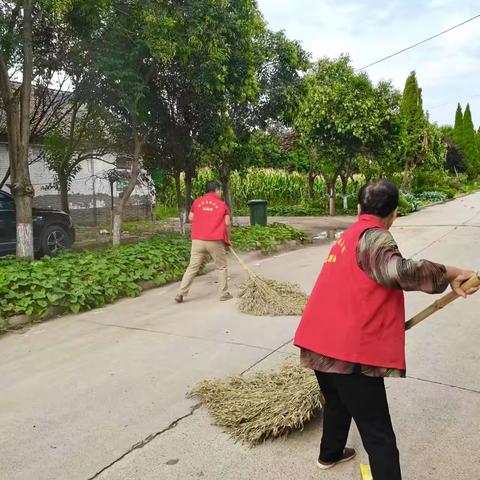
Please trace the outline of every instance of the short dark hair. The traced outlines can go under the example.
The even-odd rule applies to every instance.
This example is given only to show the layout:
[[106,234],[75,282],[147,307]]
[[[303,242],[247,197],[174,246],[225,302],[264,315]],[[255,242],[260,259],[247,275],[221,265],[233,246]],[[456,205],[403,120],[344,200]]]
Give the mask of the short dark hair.
[[358,202],[361,209],[361,213],[374,215],[383,218],[387,217],[399,206],[399,191],[396,185],[392,182],[388,180],[377,180],[362,187],[358,195]]
[[220,190],[222,189],[222,185],[219,181],[215,180],[211,180],[206,183],[206,192],[209,193],[215,192],[216,190]]

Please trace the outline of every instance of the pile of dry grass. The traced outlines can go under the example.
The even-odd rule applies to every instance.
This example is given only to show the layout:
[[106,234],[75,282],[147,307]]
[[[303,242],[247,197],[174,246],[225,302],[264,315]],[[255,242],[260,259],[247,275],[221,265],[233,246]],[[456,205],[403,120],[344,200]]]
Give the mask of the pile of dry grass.
[[251,275],[240,288],[239,293],[239,308],[241,312],[252,315],[267,316],[301,315],[305,307],[308,297],[296,284],[279,282],[274,280],[263,279],[257,276]]
[[279,370],[258,372],[247,377],[236,376],[221,380],[207,380],[200,382],[189,395],[198,398],[206,407],[213,418],[215,424],[223,428],[234,439],[253,446],[266,440],[284,436],[292,431],[303,429],[305,423],[321,409],[324,403],[316,378],[312,371],[288,363]]

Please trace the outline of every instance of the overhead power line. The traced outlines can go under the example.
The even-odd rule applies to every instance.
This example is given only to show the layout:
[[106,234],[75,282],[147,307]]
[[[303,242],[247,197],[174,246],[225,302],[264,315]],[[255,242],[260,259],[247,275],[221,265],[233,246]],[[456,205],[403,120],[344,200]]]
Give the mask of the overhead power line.
[[385,61],[400,54],[417,47],[438,37],[447,33],[479,18],[480,18],[480,14],[478,14],[462,22],[439,33],[407,47],[400,50],[392,54],[378,60],[356,70],[357,71],[365,70],[370,67]]
[[[429,111],[432,110],[445,106],[449,105],[453,105],[458,103],[460,102],[447,102],[439,104],[438,104],[431,106],[433,107],[428,108]],[[480,94],[475,94],[473,95],[472,95],[463,99],[463,100],[464,101],[459,103],[464,103],[465,101],[469,102],[468,101],[474,98],[480,97]]]

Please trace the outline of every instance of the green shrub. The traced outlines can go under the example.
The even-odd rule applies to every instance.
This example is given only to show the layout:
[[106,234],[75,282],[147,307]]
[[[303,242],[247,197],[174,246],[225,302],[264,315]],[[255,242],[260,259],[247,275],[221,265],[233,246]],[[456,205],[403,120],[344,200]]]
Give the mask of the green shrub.
[[442,191],[426,191],[419,194],[415,195],[415,199],[420,202],[425,203],[433,203],[446,201],[448,198],[452,198]]
[[59,307],[74,313],[99,307],[126,296],[137,296],[141,290],[138,282],[152,280],[157,286],[179,279],[183,273],[189,261],[190,245],[189,240],[177,235],[171,235],[120,247],[116,249],[110,248],[102,251],[77,254],[67,254],[52,258],[46,258],[35,262],[10,260],[0,262],[0,318],[20,314],[34,315],[41,318],[46,316],[50,307]]
[[266,253],[270,253],[276,251],[280,245],[291,240],[296,240],[300,242],[306,241],[308,237],[306,233],[302,230],[296,229],[288,225],[282,224],[272,224],[266,227],[261,226],[245,227],[238,227],[233,230],[232,235],[232,243],[234,248],[245,251],[260,250]]
[[402,192],[399,199],[399,216],[405,216],[413,212],[417,211],[419,205],[418,202],[413,194]]

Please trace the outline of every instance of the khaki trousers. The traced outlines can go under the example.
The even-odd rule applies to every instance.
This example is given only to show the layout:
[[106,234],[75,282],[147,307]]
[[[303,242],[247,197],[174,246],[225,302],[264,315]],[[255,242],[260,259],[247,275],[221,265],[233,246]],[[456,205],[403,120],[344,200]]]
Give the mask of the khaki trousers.
[[226,250],[225,243],[221,241],[192,240],[191,256],[189,265],[183,277],[178,294],[186,296],[192,283],[202,266],[207,255],[211,256],[218,271],[219,289],[220,297],[228,292],[228,276]]

